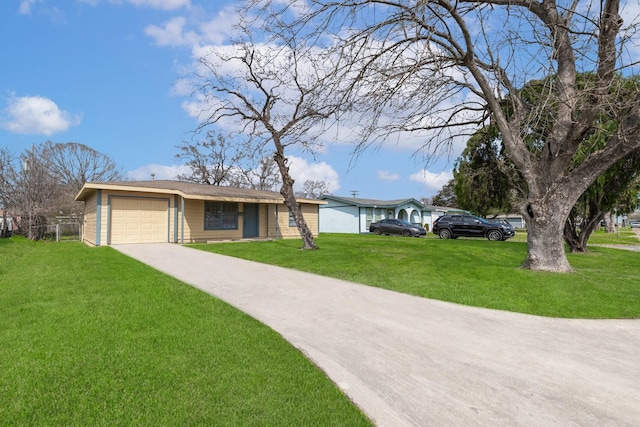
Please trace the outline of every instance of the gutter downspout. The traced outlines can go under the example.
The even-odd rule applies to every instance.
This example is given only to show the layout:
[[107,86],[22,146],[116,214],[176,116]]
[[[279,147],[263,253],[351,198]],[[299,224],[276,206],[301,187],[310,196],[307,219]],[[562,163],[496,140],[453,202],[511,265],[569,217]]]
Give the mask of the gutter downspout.
[[278,240],[279,224],[279,217],[278,206],[276,203],[275,208],[275,216],[276,220],[275,225],[275,240]]
[[178,242],[178,230],[179,232],[178,223],[178,196],[179,198],[178,194],[174,195],[174,225],[173,242],[176,243]]
[[185,197],[181,196],[181,244],[184,244],[184,224],[185,220],[184,209],[185,207],[184,198]]
[[96,210],[96,236],[95,245],[99,247],[101,243],[100,239],[101,235],[102,207],[102,190],[98,188],[97,192],[97,196],[96,203],[97,203]]

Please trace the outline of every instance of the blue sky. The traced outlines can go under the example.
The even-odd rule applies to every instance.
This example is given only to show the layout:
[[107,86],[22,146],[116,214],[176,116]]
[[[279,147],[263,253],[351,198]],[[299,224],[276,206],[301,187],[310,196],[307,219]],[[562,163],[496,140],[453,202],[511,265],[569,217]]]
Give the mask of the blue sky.
[[[231,8],[236,2],[196,0],[3,0],[0,4],[0,29],[2,66],[0,70],[0,146],[18,154],[32,145],[49,141],[82,143],[110,156],[131,179],[150,179],[151,173],[158,179],[174,179],[179,164],[176,145],[190,138],[198,123],[182,105],[190,100],[176,90],[176,81],[193,64],[193,53],[204,44],[224,44],[232,33],[233,14]],[[292,152],[291,170],[298,186],[308,179],[326,181],[334,195],[347,196],[357,190],[358,197],[386,199],[431,197],[450,179],[453,161],[458,153],[434,163],[425,172],[423,160],[411,158],[416,148],[411,146],[391,145],[367,151],[353,164],[350,154],[352,146],[335,144],[314,157]]]

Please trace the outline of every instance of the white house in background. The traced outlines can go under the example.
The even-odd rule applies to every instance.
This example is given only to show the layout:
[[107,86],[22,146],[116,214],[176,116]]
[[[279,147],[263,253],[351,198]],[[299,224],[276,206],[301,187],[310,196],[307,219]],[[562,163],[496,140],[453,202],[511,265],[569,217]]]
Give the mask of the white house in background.
[[511,224],[514,227],[518,229],[524,229],[526,228],[526,224],[523,216],[519,214],[511,214],[507,215],[503,214],[504,215],[499,215],[494,218],[489,218],[490,220],[495,219],[500,219],[505,220]]
[[386,218],[394,218],[403,219],[411,223],[423,225],[427,224],[429,230],[431,230],[432,223],[438,217],[443,215],[447,212],[458,209],[430,206],[426,206],[415,199],[382,200],[347,197],[341,197],[330,195],[326,195],[320,198],[328,204],[319,206],[319,232],[324,233],[362,233],[369,232],[369,225],[373,222]]

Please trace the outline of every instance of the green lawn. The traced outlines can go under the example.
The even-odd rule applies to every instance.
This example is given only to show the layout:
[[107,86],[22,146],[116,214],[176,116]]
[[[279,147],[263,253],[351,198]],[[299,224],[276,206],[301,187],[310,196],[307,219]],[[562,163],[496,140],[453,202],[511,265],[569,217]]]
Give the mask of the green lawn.
[[200,425],[207,426],[305,426],[371,425],[366,418],[323,373],[272,330],[220,301],[124,256],[109,247],[90,248],[76,242],[55,243],[33,242],[15,238],[0,240],[0,425],[67,426],[174,426]]
[[[420,296],[475,306],[555,317],[580,318],[640,318],[640,253],[591,245],[589,254],[568,254],[569,261],[576,272],[568,274],[542,273],[519,269],[526,255],[526,243],[517,241],[495,242],[479,239],[442,240],[431,237],[417,239],[386,236],[323,234],[316,240],[320,247],[319,251],[300,251],[301,242],[297,240],[284,240],[265,242],[222,243],[192,246],[200,249],[343,279]],[[597,243],[604,238],[596,235],[591,243]],[[617,243],[610,235],[604,243]]]
[[[588,246],[593,245],[601,245],[605,244],[610,245],[640,245],[640,241],[634,231],[627,227],[628,228],[622,228],[619,232],[609,233],[605,233],[604,230],[600,230],[593,232],[588,241]],[[516,236],[512,239],[510,241],[526,242],[527,238],[526,231],[518,230]]]

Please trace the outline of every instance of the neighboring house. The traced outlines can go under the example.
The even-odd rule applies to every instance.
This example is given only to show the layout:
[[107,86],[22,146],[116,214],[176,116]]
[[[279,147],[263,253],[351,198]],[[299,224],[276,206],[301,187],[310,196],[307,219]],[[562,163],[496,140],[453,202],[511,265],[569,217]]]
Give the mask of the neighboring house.
[[507,214],[509,215],[501,214],[503,215],[499,215],[494,218],[487,218],[490,219],[500,219],[505,220],[511,224],[514,228],[520,229],[524,229],[526,228],[526,224],[523,216],[519,214]]
[[443,215],[452,209],[425,205],[415,199],[383,200],[355,198],[351,197],[341,197],[330,195],[326,195],[320,198],[328,204],[320,206],[320,232],[333,233],[364,233],[369,231],[369,225],[373,222],[386,218],[394,218],[403,219],[415,224],[427,225],[430,230],[434,219]]
[[[97,183],[86,183],[75,198],[85,203],[82,240],[88,244],[96,246],[124,243],[141,243],[162,242],[185,243],[256,238],[300,238],[299,232],[280,194],[275,192],[162,180],[149,181],[132,181]],[[303,214],[313,234],[318,235],[318,206],[327,203],[319,200],[299,199]]]

